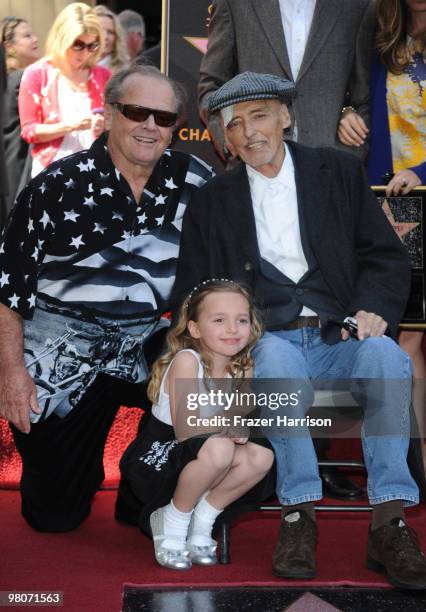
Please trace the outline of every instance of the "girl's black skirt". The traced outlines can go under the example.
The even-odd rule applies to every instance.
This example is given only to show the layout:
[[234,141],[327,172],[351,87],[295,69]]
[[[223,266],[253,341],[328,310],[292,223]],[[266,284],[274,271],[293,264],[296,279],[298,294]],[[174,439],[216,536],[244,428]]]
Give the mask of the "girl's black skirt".
[[[208,436],[190,438],[180,443],[175,439],[173,427],[147,413],[142,416],[138,435],[125,452],[120,462],[121,480],[116,509],[116,518],[134,524],[138,524],[142,531],[150,535],[149,516],[154,510],[169,503],[173,496],[180,473],[186,465],[197,457],[198,453]],[[274,494],[276,474],[274,465],[266,476],[242,497],[234,502],[219,516],[220,522],[235,517],[239,512],[257,509],[260,503]],[[250,441],[272,450],[270,443],[265,439],[250,439]]]

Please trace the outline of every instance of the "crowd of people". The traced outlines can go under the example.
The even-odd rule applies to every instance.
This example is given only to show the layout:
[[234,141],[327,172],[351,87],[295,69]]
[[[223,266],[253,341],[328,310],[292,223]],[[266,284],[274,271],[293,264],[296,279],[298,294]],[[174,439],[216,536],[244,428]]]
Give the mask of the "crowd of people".
[[105,86],[111,75],[129,65],[144,49],[145,25],[142,15],[128,9],[117,15],[104,5],[97,5],[93,10],[85,3],[71,3],[57,16],[48,33],[43,57],[39,49],[37,37],[32,33],[31,26],[25,19],[12,16],[5,18],[1,25],[1,40],[6,56],[7,88],[5,98],[5,113],[3,122],[4,142],[8,183],[5,205],[0,218],[0,227],[4,226],[8,214],[17,195],[28,181],[53,161],[89,147],[104,130],[103,99]]
[[[123,455],[115,517],[137,525],[152,537],[157,563],[175,570],[217,563],[213,527],[225,509],[237,512],[275,493],[282,507],[280,534],[272,562],[273,574],[288,579],[313,578],[316,572],[317,528],[314,505],[324,490],[355,497],[360,492],[339,474],[319,474],[317,458],[328,446],[313,445],[306,418],[318,383],[345,380],[365,411],[362,441],[372,515],[366,560],[370,569],[385,572],[391,584],[408,589],[426,589],[426,561],[414,532],[406,523],[404,507],[418,503],[426,488],[422,460],[408,464],[407,456],[426,457],[423,440],[411,437],[413,398],[422,436],[425,370],[421,332],[397,333],[409,297],[411,268],[408,255],[368,186],[387,182],[387,195],[407,194],[426,181],[426,0],[281,0],[271,3],[213,0],[208,49],[200,65],[199,110],[228,169],[217,176],[203,160],[171,148],[174,129],[183,118],[184,90],[154,67],[137,62],[144,45],[143,18],[129,10],[117,16],[106,7],[72,3],[58,15],[48,35],[44,57],[39,58],[38,42],[26,20],[10,17],[3,21],[1,40],[7,58],[6,155],[13,165],[8,193],[15,202],[0,241],[0,413],[10,424],[23,464],[21,484],[22,515],[35,530],[53,532],[75,530],[90,513],[91,502],[103,478],[102,455],[106,438],[120,404],[139,405],[147,378],[152,411],[143,416],[138,435]],[[195,415],[202,423],[215,421],[216,427],[188,432],[188,398],[210,393],[221,382],[229,389],[270,389],[271,381],[286,381],[288,396],[299,398],[281,414],[300,423],[297,434],[276,426],[258,432],[225,419],[213,403],[199,404]],[[358,330],[349,329],[346,317],[354,318]]]

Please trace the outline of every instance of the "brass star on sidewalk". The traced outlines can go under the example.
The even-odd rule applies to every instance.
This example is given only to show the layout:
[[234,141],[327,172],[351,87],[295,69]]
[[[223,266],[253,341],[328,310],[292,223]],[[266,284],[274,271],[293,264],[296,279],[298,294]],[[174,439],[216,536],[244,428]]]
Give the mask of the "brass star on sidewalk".
[[395,218],[392,212],[387,199],[384,199],[382,206],[382,208],[385,214],[399,238],[403,242],[403,237],[416,228],[420,223],[408,222],[398,222]]
[[203,54],[205,54],[207,50],[207,47],[208,39],[204,37],[186,37],[185,35],[184,39],[190,44]]

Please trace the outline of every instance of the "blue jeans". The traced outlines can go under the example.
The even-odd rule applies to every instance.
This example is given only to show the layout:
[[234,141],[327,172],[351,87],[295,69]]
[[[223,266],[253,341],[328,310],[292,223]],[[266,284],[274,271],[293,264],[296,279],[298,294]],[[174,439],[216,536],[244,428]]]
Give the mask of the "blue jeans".
[[[311,406],[314,392],[313,380],[350,379],[356,384],[362,379],[378,379],[376,391],[372,399],[363,395],[364,425],[368,424],[369,415],[374,420],[386,423],[385,429],[394,435],[368,435],[368,425],[362,436],[364,460],[368,474],[368,495],[371,504],[377,504],[392,500],[401,499],[408,505],[418,503],[418,488],[411,475],[407,465],[412,377],[412,368],[410,359],[393,340],[387,337],[373,337],[360,341],[353,339],[329,345],[322,341],[319,329],[303,328],[303,329],[266,332],[254,348],[253,354],[255,363],[254,378],[296,379],[304,381],[302,400],[292,410],[291,417],[303,418]],[[283,506],[318,500],[322,497],[322,484],[319,476],[316,455],[309,432],[304,436],[271,437],[270,441],[275,451],[277,464],[277,495]],[[397,384],[385,384],[385,379],[397,380]]]

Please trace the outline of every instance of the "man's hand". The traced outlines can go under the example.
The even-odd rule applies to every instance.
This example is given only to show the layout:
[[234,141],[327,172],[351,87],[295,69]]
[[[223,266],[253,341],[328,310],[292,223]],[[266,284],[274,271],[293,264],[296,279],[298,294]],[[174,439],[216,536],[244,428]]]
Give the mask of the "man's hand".
[[[371,337],[379,337],[384,335],[388,326],[387,323],[381,316],[361,310],[356,313],[354,317],[357,321],[358,329],[358,339],[361,340]],[[350,335],[348,331],[342,328],[341,333],[341,337],[344,341],[348,339]]]
[[362,117],[355,112],[348,110],[344,112],[344,113],[340,121],[337,132],[340,142],[348,146],[359,146],[363,145],[367,136],[369,131]]
[[393,177],[386,187],[386,196],[395,196],[400,194],[404,195],[408,193],[413,189],[418,186],[422,184],[420,179],[414,171],[408,169],[397,172]]
[[0,416],[2,416],[15,426],[19,430],[23,433],[30,433],[30,410],[38,414],[42,412],[37,401],[37,394],[35,385],[25,366],[0,368]]

